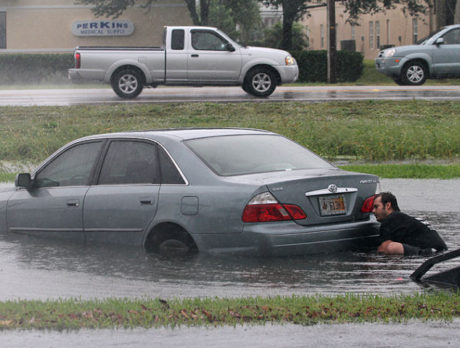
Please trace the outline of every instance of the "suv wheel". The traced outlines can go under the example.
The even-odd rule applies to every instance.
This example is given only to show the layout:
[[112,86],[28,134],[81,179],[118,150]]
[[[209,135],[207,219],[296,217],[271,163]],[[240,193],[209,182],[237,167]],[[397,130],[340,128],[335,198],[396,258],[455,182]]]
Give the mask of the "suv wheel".
[[425,81],[427,77],[427,70],[425,66],[422,62],[418,61],[414,61],[406,64],[403,69],[401,81],[408,85],[422,85]]

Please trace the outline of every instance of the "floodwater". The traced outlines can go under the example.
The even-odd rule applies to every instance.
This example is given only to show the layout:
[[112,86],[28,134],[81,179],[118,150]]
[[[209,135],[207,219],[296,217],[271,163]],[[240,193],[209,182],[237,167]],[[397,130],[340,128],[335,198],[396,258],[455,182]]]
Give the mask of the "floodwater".
[[[385,256],[374,253],[345,252],[333,254],[283,258],[242,257],[200,254],[180,259],[170,259],[148,253],[139,247],[124,247],[109,245],[90,245],[24,236],[2,236],[0,242],[0,300],[14,299],[87,298],[125,297],[129,298],[150,297],[212,297],[259,296],[354,293],[377,294],[410,293],[422,290],[420,286],[410,280],[409,276],[426,258],[405,258],[398,256]],[[460,248],[460,211],[459,194],[460,180],[384,180],[381,189],[393,191],[399,198],[401,207],[407,212],[430,223],[444,238],[450,250]],[[433,272],[459,265],[459,260],[451,260],[434,267]],[[418,192],[431,199],[413,199]]]

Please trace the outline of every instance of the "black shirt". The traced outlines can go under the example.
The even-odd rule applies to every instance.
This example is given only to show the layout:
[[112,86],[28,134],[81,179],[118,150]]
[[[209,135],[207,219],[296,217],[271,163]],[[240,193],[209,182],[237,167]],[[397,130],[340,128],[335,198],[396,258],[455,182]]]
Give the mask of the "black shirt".
[[447,246],[437,232],[431,229],[426,225],[420,221],[402,212],[395,211],[389,215],[381,222],[380,231],[380,238],[381,242],[388,240],[421,248],[421,249],[432,248],[436,249],[437,251],[446,250]]

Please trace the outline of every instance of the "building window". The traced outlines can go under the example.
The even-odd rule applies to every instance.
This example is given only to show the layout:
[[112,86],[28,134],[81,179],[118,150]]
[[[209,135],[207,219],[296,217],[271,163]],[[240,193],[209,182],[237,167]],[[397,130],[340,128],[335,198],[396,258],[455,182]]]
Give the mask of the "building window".
[[376,40],[376,48],[380,48],[381,43],[380,40],[380,23],[381,22],[377,21],[375,23]]
[[370,21],[369,24],[369,48],[373,49],[374,47],[374,25],[373,21]]
[[355,40],[356,36],[356,27],[355,25],[351,25],[351,39],[354,40]]
[[6,47],[6,12],[0,12],[0,49],[5,49]]
[[417,43],[418,39],[418,23],[417,18],[414,18],[412,21],[413,38],[413,42],[414,44]]
[[386,21],[386,35],[387,41],[386,39],[386,44],[390,44],[390,21],[388,18]]
[[325,35],[324,30],[324,26],[322,23],[320,26],[320,38],[321,48],[324,48]]

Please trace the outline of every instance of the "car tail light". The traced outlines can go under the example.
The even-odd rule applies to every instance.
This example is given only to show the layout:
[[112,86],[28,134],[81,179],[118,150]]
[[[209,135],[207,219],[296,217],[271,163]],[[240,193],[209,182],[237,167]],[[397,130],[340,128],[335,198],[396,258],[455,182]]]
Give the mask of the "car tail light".
[[268,191],[255,196],[245,207],[242,218],[243,222],[264,222],[281,221],[305,219],[306,215],[301,208],[295,205],[287,204],[280,204]]
[[80,68],[81,64],[81,54],[78,52],[76,52],[75,55],[75,68],[78,69]]
[[374,198],[375,200],[375,195],[368,197],[364,202],[361,208],[361,212],[365,213],[369,213],[372,212],[373,208]]

